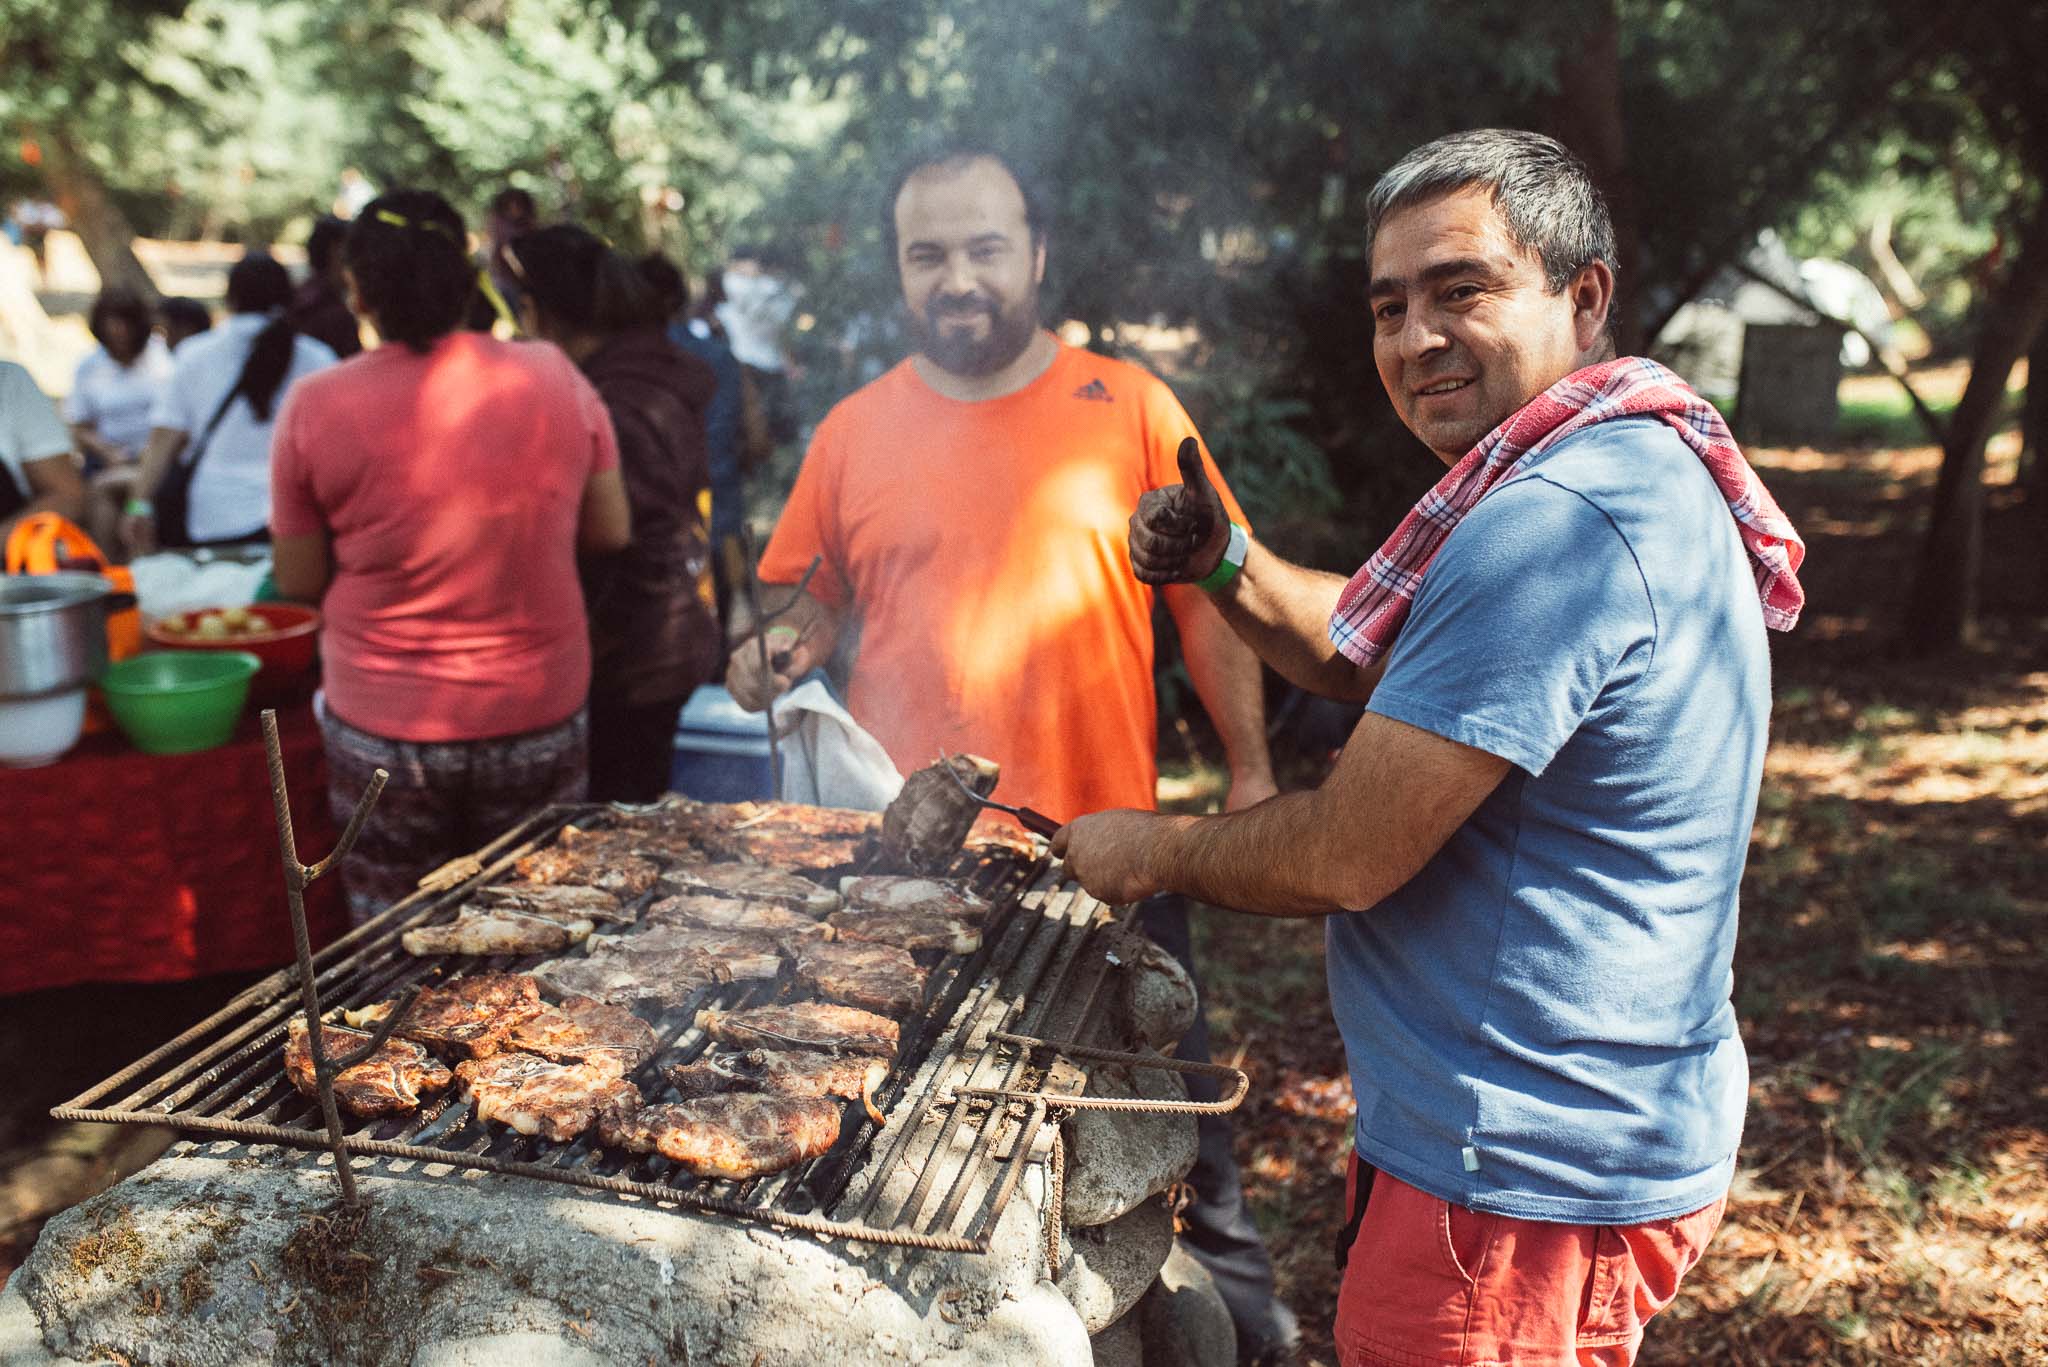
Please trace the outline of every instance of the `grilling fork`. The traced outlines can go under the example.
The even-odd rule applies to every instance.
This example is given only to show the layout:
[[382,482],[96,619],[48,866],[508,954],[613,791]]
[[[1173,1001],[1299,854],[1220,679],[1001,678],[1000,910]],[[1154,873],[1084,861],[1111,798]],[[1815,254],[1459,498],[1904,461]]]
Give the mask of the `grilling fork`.
[[1012,815],[1029,831],[1049,839],[1062,827],[1063,823],[1031,808],[1007,805],[975,792],[960,776],[952,763],[952,757],[941,749],[939,753],[940,766],[963,793],[983,808],[995,810]]

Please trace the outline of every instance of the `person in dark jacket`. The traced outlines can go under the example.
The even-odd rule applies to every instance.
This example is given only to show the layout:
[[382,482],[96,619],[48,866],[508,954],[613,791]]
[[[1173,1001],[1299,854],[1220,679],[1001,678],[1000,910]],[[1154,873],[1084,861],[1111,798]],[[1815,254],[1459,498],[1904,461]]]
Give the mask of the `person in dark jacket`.
[[306,246],[309,275],[295,290],[287,313],[296,330],[327,345],[342,360],[362,351],[359,322],[348,306],[341,259],[342,247],[350,225],[336,217],[322,217],[313,227]]
[[603,398],[614,425],[632,516],[632,541],[623,552],[585,559],[581,567],[592,638],[589,774],[592,800],[649,802],[666,790],[678,713],[691,691],[712,676],[722,656],[722,639],[714,609],[707,520],[706,414],[716,385],[711,367],[674,347],[664,333],[660,305],[634,266],[580,226],[558,225],[521,234],[503,254],[521,289],[521,326],[529,335],[558,345],[575,361]]

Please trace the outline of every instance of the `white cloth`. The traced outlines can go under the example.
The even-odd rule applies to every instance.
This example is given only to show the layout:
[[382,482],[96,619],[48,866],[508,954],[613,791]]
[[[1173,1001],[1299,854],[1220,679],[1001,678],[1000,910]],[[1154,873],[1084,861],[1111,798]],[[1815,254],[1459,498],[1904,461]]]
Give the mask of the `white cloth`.
[[159,337],[153,336],[132,363],[123,367],[101,346],[81,360],[63,407],[64,421],[74,424],[91,423],[100,437],[134,455],[139,455],[151,429],[151,418],[157,398],[172,371],[171,352]]
[[783,279],[773,274],[725,271],[722,281],[725,299],[715,310],[736,359],[744,365],[769,372],[781,372],[785,367],[782,335],[796,307],[795,294]]
[[[337,362],[333,352],[325,344],[297,335],[291,364],[271,403],[271,421],[260,421],[244,396],[238,396],[214,430],[191,486],[187,527],[194,541],[218,540],[254,532],[268,525],[270,510],[270,446],[273,422],[292,383]],[[240,376],[255,339],[270,320],[261,314],[235,314],[213,329],[189,339],[174,352],[172,373],[151,414],[151,425],[184,432],[194,445]],[[194,453],[189,445],[179,458],[188,461]]]
[[782,784],[779,796],[786,801],[870,811],[883,810],[905,782],[879,742],[856,723],[821,679],[811,678],[774,701],[771,713],[780,756]]
[[0,465],[27,499],[35,495],[24,472],[25,464],[71,452],[71,437],[50,399],[43,393],[27,370],[16,363],[0,360]]
[[171,551],[134,558],[129,566],[140,613],[151,621],[195,609],[246,606],[253,602],[264,577],[271,571],[271,560],[267,554],[253,559],[209,559],[215,552],[204,550],[195,552]]

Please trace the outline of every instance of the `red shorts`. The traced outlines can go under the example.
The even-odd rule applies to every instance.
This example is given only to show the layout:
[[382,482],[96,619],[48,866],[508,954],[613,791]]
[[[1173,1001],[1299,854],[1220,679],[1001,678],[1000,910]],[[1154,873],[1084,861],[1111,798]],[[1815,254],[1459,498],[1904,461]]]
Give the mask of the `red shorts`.
[[[1334,1330],[1341,1367],[1501,1367],[1505,1364],[1627,1364],[1634,1360],[1648,1319],[1672,1300],[1682,1276],[1698,1262],[1725,1209],[1725,1198],[1685,1216],[1627,1226],[1567,1225],[1478,1212],[1437,1199],[1378,1171],[1346,1262]],[[1354,1211],[1361,1166],[1354,1155],[1347,1183],[1347,1211]]]

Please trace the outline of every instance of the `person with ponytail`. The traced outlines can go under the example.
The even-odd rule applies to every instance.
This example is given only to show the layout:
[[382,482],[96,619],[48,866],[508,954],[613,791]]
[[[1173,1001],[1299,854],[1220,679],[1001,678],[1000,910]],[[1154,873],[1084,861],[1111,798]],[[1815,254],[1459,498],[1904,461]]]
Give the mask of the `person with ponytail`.
[[250,251],[230,270],[225,294],[230,318],[175,350],[170,373],[151,410],[150,429],[134,485],[136,492],[124,505],[120,532],[132,553],[143,554],[164,547],[214,545],[263,540],[270,517],[270,448],[274,422],[283,397],[297,382],[336,362],[327,346],[296,333],[284,315],[293,290],[287,270],[267,253]]
[[462,221],[443,198],[428,191],[392,190],[370,202],[350,227],[342,256],[353,307],[382,343],[295,388],[280,418],[272,474],[275,581],[284,597],[320,604],[324,616],[321,724],[333,807],[345,819],[376,768],[391,776],[342,873],[352,915],[359,923],[410,892],[421,875],[493,838],[538,806],[584,798],[590,650],[576,557],[625,548],[632,528],[611,425],[598,394],[561,352],[460,329],[478,284]]
[[664,304],[636,266],[580,226],[557,225],[519,235],[502,254],[520,287],[521,326],[528,334],[554,344],[578,365],[603,399],[618,438],[620,462],[632,513],[632,542],[616,554],[584,557],[582,575],[590,621],[593,667],[590,697],[590,795],[593,800],[651,801],[667,789],[677,716],[689,694],[715,672],[724,650],[711,590],[706,416],[717,382],[709,366],[677,349],[666,337]]

